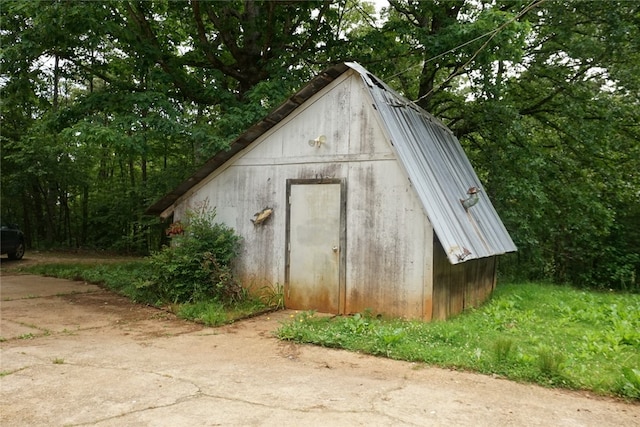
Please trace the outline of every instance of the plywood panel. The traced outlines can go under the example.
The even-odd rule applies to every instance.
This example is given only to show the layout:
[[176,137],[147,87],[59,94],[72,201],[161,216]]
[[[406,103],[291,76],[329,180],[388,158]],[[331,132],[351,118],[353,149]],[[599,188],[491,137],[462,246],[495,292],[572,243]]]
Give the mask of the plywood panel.
[[434,240],[434,271],[433,278],[434,282],[433,313],[433,319],[445,319],[460,313],[465,309],[478,306],[483,303],[493,290],[495,281],[495,257],[476,259],[452,266],[449,262],[436,236]]
[[[423,308],[422,319],[426,321],[431,321],[433,317],[434,277],[433,278],[434,264],[433,266],[434,260],[433,253],[434,247],[432,246],[427,250],[425,251],[424,268],[424,281]],[[425,227],[425,235],[423,241],[426,243],[433,242],[433,229],[430,227]]]
[[467,288],[465,300],[465,308],[476,307],[482,304],[489,296],[493,290],[495,281],[495,257],[488,257],[469,261],[465,263],[467,271]]

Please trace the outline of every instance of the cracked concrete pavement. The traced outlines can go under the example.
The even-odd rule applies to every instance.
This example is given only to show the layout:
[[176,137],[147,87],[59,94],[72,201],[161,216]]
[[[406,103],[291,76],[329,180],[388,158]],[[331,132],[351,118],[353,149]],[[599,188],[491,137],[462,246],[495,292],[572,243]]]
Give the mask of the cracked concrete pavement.
[[278,341],[271,333],[294,312],[284,311],[242,321],[220,328],[209,328],[180,320],[166,312],[134,304],[99,287],[85,283],[3,272],[1,279],[0,368],[0,425],[5,426],[235,426],[268,425],[466,426],[640,426],[640,406],[578,392],[549,389],[476,374],[446,370],[341,351]]

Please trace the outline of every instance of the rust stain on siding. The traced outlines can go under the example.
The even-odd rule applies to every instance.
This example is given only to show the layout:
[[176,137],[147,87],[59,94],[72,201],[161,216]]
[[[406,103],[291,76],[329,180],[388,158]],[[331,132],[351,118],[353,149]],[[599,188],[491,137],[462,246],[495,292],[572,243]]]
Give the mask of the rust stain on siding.
[[423,304],[423,320],[427,321],[431,321],[433,318],[433,301],[432,297],[428,297],[424,299]]

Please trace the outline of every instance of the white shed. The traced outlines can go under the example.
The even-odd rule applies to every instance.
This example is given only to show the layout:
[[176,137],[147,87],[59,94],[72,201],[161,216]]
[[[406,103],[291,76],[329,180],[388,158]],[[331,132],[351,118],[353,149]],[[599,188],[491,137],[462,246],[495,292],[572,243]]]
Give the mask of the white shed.
[[[344,314],[369,310],[386,315],[425,319],[443,319],[482,302],[495,287],[496,255],[517,250],[455,136],[438,120],[398,94],[358,64],[344,62],[327,69],[287,101],[232,142],[229,150],[217,154],[190,178],[149,208],[148,213],[181,220],[187,209],[206,203],[217,210],[217,220],[235,229],[243,239],[242,250],[234,268],[238,278],[248,287],[283,284],[286,308]],[[266,207],[272,210],[271,216],[257,226],[251,220]]]

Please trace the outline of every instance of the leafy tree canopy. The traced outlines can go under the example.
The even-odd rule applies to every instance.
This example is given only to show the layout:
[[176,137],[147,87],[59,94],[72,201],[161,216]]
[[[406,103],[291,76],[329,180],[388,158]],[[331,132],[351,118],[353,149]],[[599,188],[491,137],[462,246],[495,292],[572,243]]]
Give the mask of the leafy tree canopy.
[[160,245],[163,230],[142,214],[146,207],[319,71],[334,62],[356,60],[426,110],[443,120],[460,138],[521,251],[503,265],[503,272],[526,277],[545,277],[600,286],[637,287],[640,270],[640,175],[640,108],[640,5],[630,1],[490,0],[390,0],[378,16],[372,3],[356,0],[279,1],[96,1],[90,2],[5,0],[0,6],[0,75],[2,162],[2,214],[22,223],[32,246],[83,246],[145,252]]

